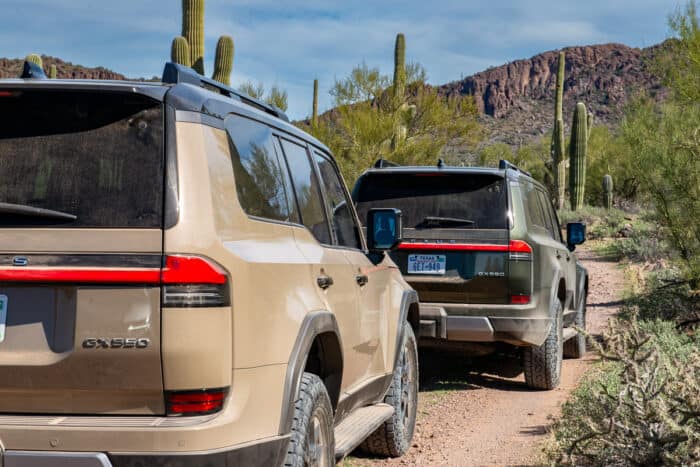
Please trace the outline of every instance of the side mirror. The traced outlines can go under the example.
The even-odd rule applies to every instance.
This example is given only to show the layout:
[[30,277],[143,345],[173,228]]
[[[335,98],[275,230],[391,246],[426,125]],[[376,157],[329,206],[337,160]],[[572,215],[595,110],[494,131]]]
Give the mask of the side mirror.
[[577,245],[583,244],[586,239],[586,225],[582,223],[567,223],[567,246],[570,251],[574,251]]
[[389,251],[395,249],[402,240],[402,215],[400,210],[380,208],[369,210],[367,220],[367,239],[370,252],[380,252]]

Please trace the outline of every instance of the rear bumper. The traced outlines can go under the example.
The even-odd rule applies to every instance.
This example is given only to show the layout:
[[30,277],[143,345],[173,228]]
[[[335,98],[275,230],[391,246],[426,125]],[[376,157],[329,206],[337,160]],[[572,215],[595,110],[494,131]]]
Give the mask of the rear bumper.
[[278,466],[282,464],[287,448],[289,440],[288,436],[265,439],[216,451],[196,452],[160,453],[88,453],[45,451],[8,451],[4,453],[4,462],[3,467],[220,467],[243,466]]
[[420,337],[451,341],[472,342],[504,342],[516,345],[532,345],[539,346],[545,341],[552,324],[552,319],[533,305],[511,306],[444,304],[428,304],[420,304]]

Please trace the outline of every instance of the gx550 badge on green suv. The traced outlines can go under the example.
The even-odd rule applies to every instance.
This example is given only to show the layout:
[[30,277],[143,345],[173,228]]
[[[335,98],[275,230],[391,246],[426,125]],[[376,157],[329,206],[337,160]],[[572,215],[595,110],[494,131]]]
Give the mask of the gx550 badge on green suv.
[[562,237],[557,215],[546,189],[529,174],[502,160],[498,169],[465,167],[399,167],[381,160],[374,168],[364,173],[355,185],[353,196],[361,218],[374,208],[391,207],[403,211],[404,241],[392,255],[408,281],[418,292],[420,300],[421,345],[443,345],[456,341],[477,343],[503,342],[522,347],[525,378],[530,388],[551,389],[559,385],[562,356],[580,358],[585,352],[585,337],[575,331],[574,325],[584,328],[588,285],[588,273],[573,253],[575,246],[585,241],[585,225],[578,223],[568,224],[566,243]]

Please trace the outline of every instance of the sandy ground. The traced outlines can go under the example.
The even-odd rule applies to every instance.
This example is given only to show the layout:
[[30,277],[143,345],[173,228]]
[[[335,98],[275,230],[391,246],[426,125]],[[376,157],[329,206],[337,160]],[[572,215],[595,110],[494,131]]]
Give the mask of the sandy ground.
[[[345,465],[356,466],[412,465],[435,466],[508,465],[536,465],[553,418],[558,416],[562,405],[595,358],[592,354],[581,360],[564,360],[561,387],[552,391],[532,391],[525,386],[518,354],[504,354],[468,359],[443,352],[421,352],[421,383],[418,420],[411,450],[401,459],[379,460],[361,457],[359,453],[345,461]],[[624,286],[623,271],[614,263],[608,262],[583,249],[578,255],[590,273],[590,285],[586,328],[594,334],[601,333],[610,317],[617,311]]]

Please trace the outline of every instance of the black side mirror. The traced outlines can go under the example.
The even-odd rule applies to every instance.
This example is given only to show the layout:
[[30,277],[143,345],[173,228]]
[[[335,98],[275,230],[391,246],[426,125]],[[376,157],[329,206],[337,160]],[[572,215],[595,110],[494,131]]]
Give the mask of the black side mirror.
[[396,248],[402,240],[402,215],[400,210],[394,209],[379,208],[369,210],[367,220],[367,239],[370,252],[383,252],[392,250]]
[[583,244],[586,239],[586,225],[582,223],[567,223],[567,246],[570,251],[574,251],[577,245]]

